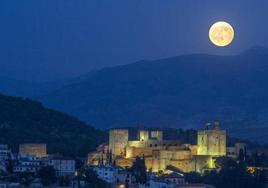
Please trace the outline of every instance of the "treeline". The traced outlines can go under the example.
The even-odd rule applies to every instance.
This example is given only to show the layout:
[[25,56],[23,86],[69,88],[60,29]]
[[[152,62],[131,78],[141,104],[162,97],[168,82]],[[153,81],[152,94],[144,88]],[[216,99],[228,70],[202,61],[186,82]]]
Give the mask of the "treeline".
[[[204,183],[211,184],[218,188],[263,188],[267,185],[268,170],[261,165],[267,165],[267,156],[263,155],[253,155],[249,156],[241,150],[237,159],[235,159],[228,157],[221,157],[216,159],[216,164],[217,170],[207,171],[203,174],[195,173],[196,172],[189,173],[185,175],[187,181],[191,183]],[[255,163],[257,159],[259,163]],[[260,165],[256,167],[255,165]],[[254,165],[254,167],[250,166]]]

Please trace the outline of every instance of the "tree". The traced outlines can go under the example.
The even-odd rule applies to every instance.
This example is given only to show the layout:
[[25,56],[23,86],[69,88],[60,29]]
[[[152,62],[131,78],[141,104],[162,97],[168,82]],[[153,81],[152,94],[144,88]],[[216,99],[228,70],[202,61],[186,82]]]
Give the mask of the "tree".
[[57,178],[56,177],[56,172],[53,166],[47,166],[43,167],[39,170],[38,175],[41,180],[42,184],[45,186],[49,186],[55,183],[56,183]]
[[103,155],[101,155],[101,165],[104,165]]
[[190,172],[185,174],[185,179],[187,182],[196,183],[202,183],[202,178],[200,173],[194,172]]
[[237,159],[239,163],[241,163],[245,162],[246,157],[245,156],[244,150],[242,149],[240,149],[239,152],[238,158]]
[[109,165],[112,165],[113,163],[112,150],[109,150]]
[[27,187],[29,187],[31,183],[33,178],[30,173],[26,172],[22,172],[18,174],[21,184]]
[[82,172],[81,173],[85,179],[85,180],[89,185],[90,188],[106,188],[107,186],[106,182],[98,178],[98,176],[93,170],[89,169],[88,169],[86,170],[85,170]]
[[221,169],[232,168],[236,166],[237,165],[236,160],[235,162],[232,158],[228,157],[219,157],[216,159],[215,166],[216,164],[216,168]]
[[14,160],[13,162],[10,152],[8,155],[7,165],[6,167],[7,173],[8,171],[11,175],[13,172],[14,164]]
[[132,168],[131,166],[130,170],[132,174],[135,178],[138,183],[145,184],[147,181],[147,176],[145,162],[144,156],[143,158],[141,158],[138,156],[137,156],[134,162]]
[[64,176],[61,176],[59,179],[59,186],[62,187],[68,187],[70,185],[70,181],[68,177]]
[[84,165],[84,163],[81,159],[77,158],[75,160],[75,169],[81,169]]
[[265,185],[267,181],[267,172],[263,171],[256,170],[255,172],[250,174],[247,170],[246,166],[247,166],[245,161],[241,160],[240,161],[242,162],[237,163],[234,159],[227,157],[220,157],[216,159],[216,164],[219,169],[218,171],[209,171],[202,175],[194,173],[189,173],[185,175],[187,181],[191,183],[204,183],[211,184],[218,188],[253,188],[251,187],[258,188],[263,188]]

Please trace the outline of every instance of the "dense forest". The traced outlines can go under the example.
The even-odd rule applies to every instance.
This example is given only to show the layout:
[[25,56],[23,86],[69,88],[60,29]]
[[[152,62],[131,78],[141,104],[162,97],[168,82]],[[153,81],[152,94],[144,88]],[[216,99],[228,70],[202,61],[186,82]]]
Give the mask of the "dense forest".
[[68,156],[85,156],[90,151],[94,150],[97,145],[105,141],[107,138],[103,132],[96,129],[73,117],[57,111],[45,108],[41,103],[26,99],[19,98],[0,95],[0,144],[7,144],[11,147],[13,151],[17,151],[20,143],[47,143],[48,153],[59,153]]

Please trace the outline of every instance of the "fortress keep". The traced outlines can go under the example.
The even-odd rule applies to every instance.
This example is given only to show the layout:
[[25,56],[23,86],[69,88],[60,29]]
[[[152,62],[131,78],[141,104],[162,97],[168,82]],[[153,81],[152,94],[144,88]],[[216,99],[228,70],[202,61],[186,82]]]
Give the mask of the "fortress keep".
[[219,123],[217,121],[212,124],[208,123],[205,130],[198,131],[198,137],[197,144],[198,148],[197,153],[198,155],[202,155],[221,156],[225,156],[226,154],[226,131],[224,130],[220,130]]
[[164,171],[162,172],[168,171],[169,168],[175,168],[184,172],[188,172],[192,171],[201,172],[207,169],[215,168],[215,158],[226,155],[226,131],[220,129],[219,121],[217,121],[208,124],[204,130],[199,130],[197,134],[197,145],[193,145],[185,143],[182,143],[178,140],[163,140],[163,132],[158,130],[153,131],[143,130],[139,130],[135,140],[129,140],[129,131],[126,129],[112,129],[109,133],[109,145],[101,145],[96,153],[91,153],[88,158],[88,163],[96,166],[99,162],[106,163],[110,157],[106,154],[109,153],[117,165],[123,167],[130,167],[135,159],[136,156],[144,157],[147,169],[155,172]]

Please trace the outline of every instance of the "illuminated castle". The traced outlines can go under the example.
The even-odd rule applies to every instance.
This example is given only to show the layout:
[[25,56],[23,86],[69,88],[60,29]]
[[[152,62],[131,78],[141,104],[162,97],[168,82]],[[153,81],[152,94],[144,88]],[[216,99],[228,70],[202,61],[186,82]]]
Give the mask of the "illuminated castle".
[[196,171],[201,172],[206,169],[213,168],[215,167],[214,161],[216,157],[222,156],[226,156],[226,130],[220,130],[218,121],[208,125],[205,130],[199,130],[197,136],[197,145],[183,144],[178,140],[163,140],[163,131],[155,131],[139,130],[136,140],[129,140],[129,133],[127,129],[112,129],[109,133],[109,145],[103,145],[99,147],[98,151],[89,155],[88,163],[97,165],[101,157],[104,162],[107,161],[106,153],[109,152],[112,156],[118,166],[127,167],[131,166],[136,156],[144,157],[147,169],[154,172],[165,171],[171,167],[178,169],[184,172]]

